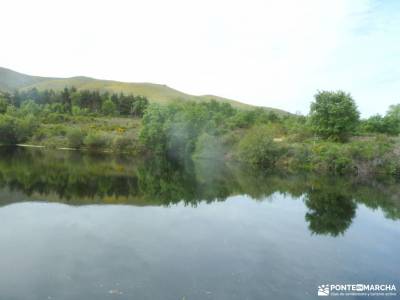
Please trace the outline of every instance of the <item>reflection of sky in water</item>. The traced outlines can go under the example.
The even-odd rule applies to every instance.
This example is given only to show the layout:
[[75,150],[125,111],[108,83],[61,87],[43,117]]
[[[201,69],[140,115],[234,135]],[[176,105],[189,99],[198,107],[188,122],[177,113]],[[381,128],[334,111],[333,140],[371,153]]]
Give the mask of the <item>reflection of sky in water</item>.
[[61,204],[21,203],[5,206],[0,209],[0,269],[0,288],[2,299],[62,299],[294,299],[308,299],[316,295],[318,285],[328,283],[400,283],[400,257],[400,229],[399,222],[386,219],[380,210],[373,211],[359,203],[353,222],[344,234],[337,237],[311,234],[305,219],[307,209],[302,200],[275,194],[271,198],[261,202],[242,196],[231,197],[226,202],[202,203],[196,207],[186,206],[180,204],[167,207],[104,206],[96,205],[74,207]]

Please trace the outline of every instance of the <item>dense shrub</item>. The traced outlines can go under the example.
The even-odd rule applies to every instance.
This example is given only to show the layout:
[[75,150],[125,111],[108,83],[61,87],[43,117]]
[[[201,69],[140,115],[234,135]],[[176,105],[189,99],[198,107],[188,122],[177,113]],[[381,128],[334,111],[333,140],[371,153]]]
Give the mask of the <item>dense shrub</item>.
[[340,174],[353,173],[355,172],[353,162],[347,150],[347,147],[341,144],[330,142],[322,142],[311,146],[311,169],[319,172],[328,173],[335,173]]
[[36,119],[31,115],[29,115],[24,118],[20,118],[16,120],[16,128],[17,138],[18,142],[25,142],[32,136],[39,126],[39,125]]
[[69,120],[69,119],[67,115],[55,112],[51,112],[46,115],[45,116],[43,119],[43,123],[48,124],[58,124],[63,123]]
[[34,118],[32,116],[28,116],[24,118],[15,118],[6,114],[4,115],[0,115],[0,144],[15,144],[25,142],[28,138],[32,136],[33,133],[36,129],[38,125]]
[[94,132],[90,132],[84,139],[84,145],[91,151],[102,150],[106,148],[109,144],[109,142],[110,142],[106,136],[99,133]]
[[201,136],[203,140],[212,137],[218,138],[227,135],[236,130],[241,131],[258,124],[258,125],[267,124],[276,131],[277,135],[283,135],[286,130],[283,126],[281,118],[275,113],[260,108],[252,110],[241,110],[233,108],[230,104],[213,101],[198,103],[194,102],[176,103],[165,106],[153,104],[148,107],[143,117],[143,128],[140,135],[140,140],[144,146],[154,154],[166,154],[179,159],[191,157],[195,150],[198,157],[199,153],[196,149],[205,141],[199,141]]
[[238,152],[237,156],[239,160],[247,162],[253,165],[257,165],[261,167],[269,168],[274,166],[276,161],[285,153],[285,149],[280,143],[274,142],[273,137],[271,133],[271,129],[267,126],[257,126],[249,130],[240,142],[238,146]]
[[398,135],[400,132],[400,105],[391,105],[385,117],[378,114],[370,117],[367,119],[362,121],[360,126],[362,131],[367,132],[376,133],[380,133],[392,135]]
[[67,132],[68,146],[72,148],[78,149],[82,147],[84,143],[85,135],[80,129],[75,128],[73,129],[72,129]]
[[311,158],[312,160],[312,150],[309,144],[303,143],[290,143],[287,150],[286,154],[280,158],[279,162],[279,167],[284,168],[291,171],[299,171],[310,170],[312,167]]
[[316,143],[311,143],[289,144],[287,154],[285,158],[286,167],[291,170],[309,170],[321,173],[327,173],[345,175],[357,175],[364,176],[376,174],[389,174],[396,173],[399,164],[397,159],[398,155],[395,152],[395,145],[392,139],[381,137],[369,138],[361,140],[354,140],[348,143],[338,143],[326,141],[320,141]]

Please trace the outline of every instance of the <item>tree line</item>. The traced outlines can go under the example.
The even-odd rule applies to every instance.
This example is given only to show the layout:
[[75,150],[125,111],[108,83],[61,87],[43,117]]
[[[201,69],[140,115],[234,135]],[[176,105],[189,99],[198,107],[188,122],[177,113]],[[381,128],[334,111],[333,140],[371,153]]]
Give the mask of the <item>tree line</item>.
[[122,93],[114,93],[84,90],[78,90],[74,87],[69,88],[65,87],[62,91],[48,90],[39,91],[35,88],[25,91],[15,91],[12,93],[5,93],[0,96],[0,113],[6,112],[7,107],[14,108],[19,108],[29,102],[33,110],[41,109],[45,111],[62,114],[85,115],[94,114],[101,115],[114,116],[118,115],[123,116],[134,116],[139,117],[143,116],[145,110],[149,103],[148,99],[144,96],[126,95]]

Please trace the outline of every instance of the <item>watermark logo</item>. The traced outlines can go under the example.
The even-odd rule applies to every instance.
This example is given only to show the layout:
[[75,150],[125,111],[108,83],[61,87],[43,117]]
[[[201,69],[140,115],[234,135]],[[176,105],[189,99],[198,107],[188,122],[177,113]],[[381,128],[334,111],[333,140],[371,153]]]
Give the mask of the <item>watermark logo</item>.
[[318,296],[329,296],[330,290],[329,285],[319,285],[318,288]]
[[395,284],[362,284],[359,283],[355,284],[324,284],[318,286],[317,295],[320,296],[364,296],[368,297],[385,296],[398,296],[397,290]]

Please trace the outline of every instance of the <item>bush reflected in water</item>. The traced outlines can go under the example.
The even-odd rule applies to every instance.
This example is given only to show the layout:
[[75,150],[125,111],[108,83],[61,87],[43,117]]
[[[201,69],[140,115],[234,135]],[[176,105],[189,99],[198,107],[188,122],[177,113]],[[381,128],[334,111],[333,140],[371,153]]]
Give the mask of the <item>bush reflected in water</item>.
[[268,174],[245,168],[238,165],[227,165],[221,161],[200,160],[180,162],[154,158],[150,160],[101,154],[87,154],[75,151],[52,151],[40,149],[29,149],[0,147],[0,205],[6,205],[17,201],[10,194],[21,193],[36,201],[60,202],[72,205],[102,204],[157,205],[170,205],[181,202],[187,205],[195,206],[202,202],[225,201],[228,197],[236,195],[248,195],[256,201],[269,200],[274,193],[286,195],[304,202],[308,210],[305,216],[311,233],[335,236],[343,234],[351,224],[356,213],[357,205],[362,204],[374,209],[381,208],[387,217],[393,219],[400,219],[400,204],[397,197],[400,193],[400,187],[394,182],[370,181],[358,182],[353,178],[316,176],[308,174]]

